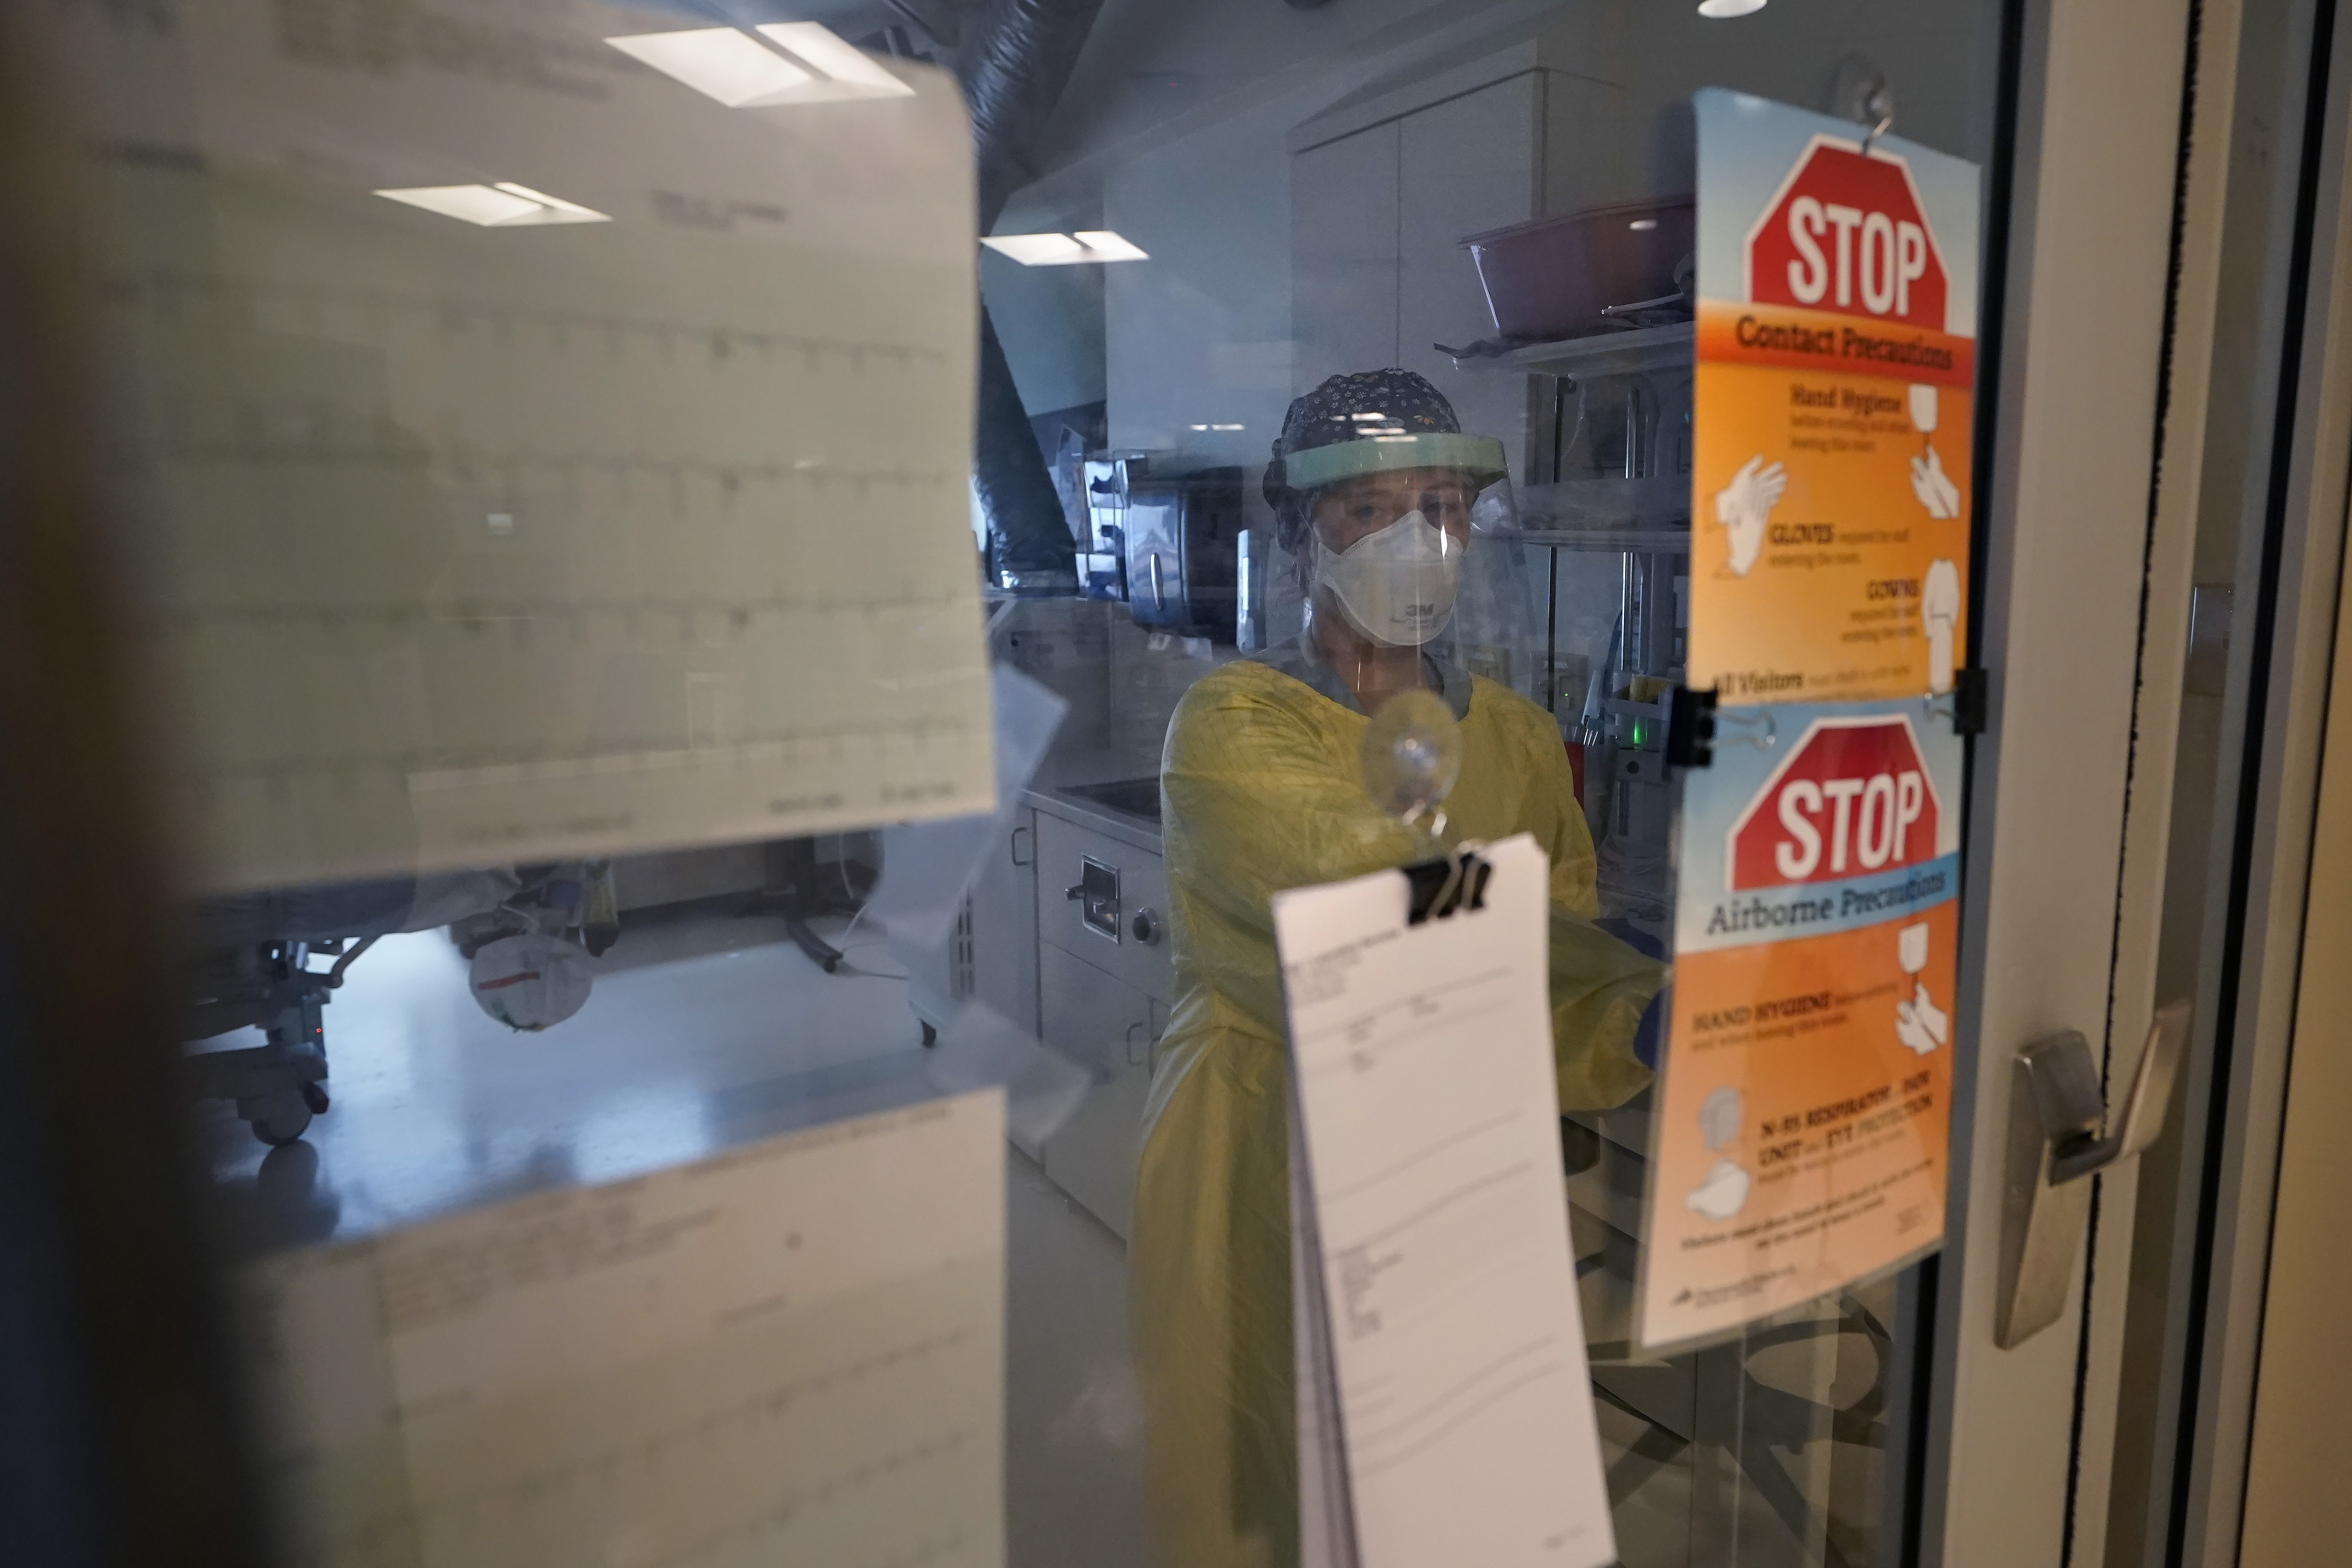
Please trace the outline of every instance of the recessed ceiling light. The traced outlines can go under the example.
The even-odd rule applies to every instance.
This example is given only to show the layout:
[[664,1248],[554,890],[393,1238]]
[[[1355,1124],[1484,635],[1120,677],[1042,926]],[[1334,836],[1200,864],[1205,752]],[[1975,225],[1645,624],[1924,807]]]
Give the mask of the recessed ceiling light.
[[610,216],[509,181],[496,184],[382,189],[373,193],[383,197],[482,226],[517,226],[609,222]]
[[738,28],[719,27],[606,38],[609,45],[729,107],[751,107],[778,100],[780,96],[814,79],[811,73]]
[[728,107],[745,109],[912,95],[914,89],[864,53],[817,23],[765,24],[757,30],[771,42],[731,26],[607,37],[606,43]]
[[832,89],[825,96],[835,99],[913,96],[915,90],[874,58],[816,22],[762,24],[756,30],[786,50],[823,78]]
[[1700,0],[1696,9],[1702,16],[1713,19],[1727,19],[1749,15],[1763,8],[1767,0]]
[[1091,261],[1139,260],[1149,258],[1146,253],[1113,231],[1076,231],[1073,237],[1090,252],[1080,259]]
[[983,237],[981,243],[1025,266],[1066,265],[1149,259],[1147,253],[1112,231],[1078,231],[1073,236],[1059,233]]
[[981,243],[1024,266],[1065,264],[1083,258],[1085,247],[1068,236],[1055,233],[983,237]]

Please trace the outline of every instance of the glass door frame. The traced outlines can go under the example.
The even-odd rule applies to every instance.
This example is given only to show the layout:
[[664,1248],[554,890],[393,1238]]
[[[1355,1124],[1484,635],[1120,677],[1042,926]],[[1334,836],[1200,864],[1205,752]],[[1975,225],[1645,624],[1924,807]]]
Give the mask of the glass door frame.
[[[2187,1081],[2182,1200],[2172,1215],[2177,1290],[2158,1376],[2171,1390],[2147,1481],[2148,1561],[2185,1568],[2227,1568],[2239,1561],[2281,1145],[2305,945],[2305,919],[2352,483],[2352,28],[2331,0],[2248,0],[2242,83],[2274,82],[2275,105],[2249,97],[2235,151],[2262,226],[2242,222],[2229,244],[2260,247],[2258,324],[2250,348],[2242,481],[2235,497],[2234,627],[2222,689],[2219,775],[2210,803],[2206,897],[2193,914],[2201,926],[2196,1071]],[[2234,436],[2216,419],[2214,445]]]
[[2236,6],[2180,0],[2013,0],[2004,30],[1998,156],[1989,174],[1987,363],[1979,384],[1994,405],[1992,437],[1979,453],[1973,645],[1990,679],[1990,724],[1970,758],[1961,995],[1972,1038],[1958,1062],[1947,1246],[1934,1277],[1933,1354],[1907,1563],[2029,1568],[2102,1560],[2135,1173],[2128,1165],[2099,1177],[2063,1314],[2012,1350],[1995,1345],[2015,1055],[2032,1040],[2070,1028],[2088,1037],[2114,1097],[2129,1079],[2158,1000],[2155,970],[2197,496],[2194,437],[2202,428],[2223,165],[2210,149],[2229,114],[2229,95],[2189,91],[2197,60],[2234,59]]

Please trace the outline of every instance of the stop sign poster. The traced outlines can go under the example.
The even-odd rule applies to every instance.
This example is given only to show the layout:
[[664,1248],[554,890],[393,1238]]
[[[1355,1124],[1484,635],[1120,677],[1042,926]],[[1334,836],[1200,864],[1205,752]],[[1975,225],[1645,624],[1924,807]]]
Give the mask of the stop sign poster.
[[1942,1240],[1954,999],[1962,744],[1946,716],[1916,700],[1754,708],[1717,734],[1713,764],[1685,775],[1669,1039],[1652,1135],[1648,1230],[1642,1268],[1641,1335],[1645,1346],[1665,1347],[1711,1336],[1903,1264]]
[[1979,201],[1977,166],[1886,134],[1869,141],[1855,125],[1721,89],[1697,94],[1697,279],[1688,684],[1735,703],[1853,700],[1947,691],[1964,656]]

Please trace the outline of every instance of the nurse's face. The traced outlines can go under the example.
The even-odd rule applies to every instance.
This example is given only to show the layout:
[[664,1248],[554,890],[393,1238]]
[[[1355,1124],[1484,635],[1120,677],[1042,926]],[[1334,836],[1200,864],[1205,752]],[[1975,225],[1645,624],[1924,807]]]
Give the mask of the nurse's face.
[[1465,545],[1470,532],[1470,509],[1476,497],[1462,471],[1450,468],[1412,468],[1386,472],[1352,479],[1327,488],[1318,496],[1312,513],[1317,533],[1327,549],[1341,552],[1417,509],[1430,523]]

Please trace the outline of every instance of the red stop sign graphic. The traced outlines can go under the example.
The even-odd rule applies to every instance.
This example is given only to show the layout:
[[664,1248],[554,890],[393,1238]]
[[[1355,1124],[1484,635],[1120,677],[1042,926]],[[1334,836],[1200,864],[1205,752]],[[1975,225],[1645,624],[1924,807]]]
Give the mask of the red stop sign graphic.
[[1818,719],[1747,806],[1729,832],[1729,888],[1736,891],[1873,875],[1935,858],[1940,803],[1907,718],[1899,714],[1868,719]]
[[1748,297],[1754,302],[1785,304],[1895,321],[1943,331],[1947,321],[1948,275],[1905,160],[1889,153],[1864,154],[1850,145],[1816,136],[1747,237]]

